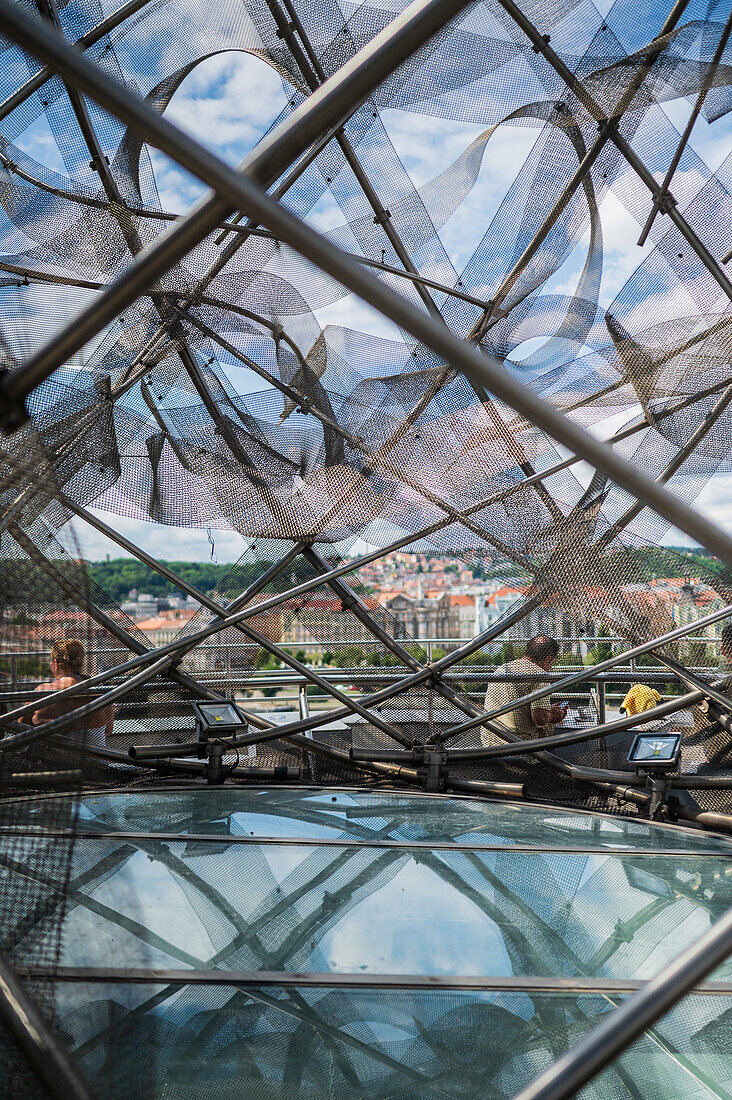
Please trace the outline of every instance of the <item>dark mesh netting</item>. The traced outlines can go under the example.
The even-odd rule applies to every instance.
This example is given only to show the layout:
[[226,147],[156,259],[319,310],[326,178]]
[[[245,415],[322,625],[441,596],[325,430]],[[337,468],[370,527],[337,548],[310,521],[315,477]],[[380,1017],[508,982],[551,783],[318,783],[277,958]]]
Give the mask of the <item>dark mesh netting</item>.
[[[84,1095],[84,1084],[109,1097],[513,1096],[724,912],[732,815],[732,541],[724,532],[732,470],[732,153],[732,15],[729,0],[575,2],[384,4],[154,0],[0,0],[0,675],[0,1089],[9,1096]],[[584,1097],[725,1097],[732,1089],[728,971],[714,988],[698,987],[580,1093]],[[5,967],[38,1006],[37,1035],[62,1057],[56,1065],[10,1031],[1,991]],[[237,560],[195,584],[175,548],[201,532]],[[103,581],[101,546],[138,563],[151,593]],[[435,907],[436,936],[408,968],[401,935],[423,936],[419,905],[400,913],[401,893]],[[459,970],[456,946],[478,911],[492,960]],[[631,865],[607,856],[605,829],[642,851]],[[455,988],[417,988],[373,976],[449,977]],[[359,936],[376,952],[358,962]],[[496,806],[507,819],[486,832]]]

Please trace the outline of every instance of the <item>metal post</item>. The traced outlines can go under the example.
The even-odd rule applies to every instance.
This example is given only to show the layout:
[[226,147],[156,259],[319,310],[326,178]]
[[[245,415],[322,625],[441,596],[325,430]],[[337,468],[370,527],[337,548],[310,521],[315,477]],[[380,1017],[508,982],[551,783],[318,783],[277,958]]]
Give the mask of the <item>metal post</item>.
[[[598,708],[598,724],[603,725],[606,720],[606,685],[604,679],[597,679],[597,686]],[[728,610],[732,613],[732,607]]]
[[[299,712],[301,720],[310,718],[310,713],[307,696],[307,686],[303,685],[299,688],[298,699]],[[317,782],[317,766],[315,758],[312,753],[302,750],[302,757],[303,765],[307,766],[308,772],[311,782]],[[311,730],[306,730],[304,736],[309,740],[313,740],[313,735]]]

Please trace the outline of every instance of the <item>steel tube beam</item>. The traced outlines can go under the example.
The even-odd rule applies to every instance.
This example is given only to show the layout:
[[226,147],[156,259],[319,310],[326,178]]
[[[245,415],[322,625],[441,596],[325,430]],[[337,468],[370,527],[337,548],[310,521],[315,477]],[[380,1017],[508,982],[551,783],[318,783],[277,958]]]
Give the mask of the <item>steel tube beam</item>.
[[[150,663],[160,655],[177,654],[183,642],[179,640],[164,647],[154,650],[147,650],[139,656],[95,675],[80,683],[54,693],[51,698],[35,700],[0,717],[0,726],[13,720],[17,720],[34,711],[82,693],[92,687],[102,684],[115,677]],[[274,563],[230,605],[230,611],[234,611],[246,605],[299,554],[299,546],[295,544],[279,561]],[[100,520],[102,534],[107,528]],[[130,552],[134,552],[132,548],[134,544],[130,543]],[[92,519],[96,518],[87,513]],[[253,716],[248,715],[251,721]],[[171,573],[171,578],[176,575]]]
[[[379,641],[408,668],[415,672],[422,664],[417,660],[372,617],[363,603],[350,586],[338,577],[326,582],[342,602],[344,610],[350,611],[371,633]],[[329,572],[328,564],[314,547],[310,546],[304,548],[303,555],[322,577]]]
[[[361,715],[393,739],[404,745],[411,743],[393,724],[384,720],[377,714],[372,714],[355,699],[346,695],[335,686],[290,654],[279,645],[244,623],[239,623],[235,628],[258,645],[271,653],[340,703],[351,707],[354,713]],[[226,608],[186,581],[148,553],[142,550],[84,509],[77,506],[63,494],[60,498],[65,506],[124,548],[159,574],[194,598],[220,619],[224,619],[232,608]],[[308,557],[308,548],[297,545],[292,549],[296,553],[300,548],[304,556]],[[281,564],[279,572],[286,567]]]
[[732,950],[732,910],[730,910],[692,945],[614,1012],[606,1016],[602,1022],[561,1057],[529,1086],[516,1095],[515,1100],[568,1100],[633,1043],[648,1028],[728,957]]
[[[275,204],[243,174],[236,173],[78,55],[48,29],[30,20],[8,0],[1,0],[7,36],[21,40],[33,52],[50,61],[66,77],[74,81],[110,112],[122,117],[149,140],[217,189],[232,208],[245,208],[296,249],[448,361],[628,491],[732,566],[732,538],[665,489],[650,482],[642,473],[514,379],[499,365],[453,336],[445,326],[401,298],[290,213]],[[43,352],[3,379],[4,395],[16,410],[25,395],[118,313],[119,307],[138,296],[158,274],[183,254],[179,250],[181,234],[192,248],[200,233],[200,207],[174,231],[174,245],[166,237],[141,256],[155,256],[154,273],[138,261],[122,280],[101,295],[91,316],[85,314],[58,336],[59,357]],[[376,57],[392,66],[394,40],[400,43],[404,57],[417,46],[409,19],[414,16],[414,5],[383,34],[375,38],[359,56],[376,50]],[[319,89],[291,119],[306,124],[322,118],[321,103],[328,103],[335,87],[340,95],[344,85],[343,70]],[[441,9],[446,0],[417,0],[416,8],[429,10],[434,21],[437,7],[443,22],[447,14]],[[260,154],[260,163],[267,162],[272,135]],[[403,30],[408,25],[409,41],[404,49]],[[218,209],[221,200],[204,200]],[[417,22],[424,31],[427,16]]]
[[[581,743],[628,729],[639,724],[639,715],[614,720],[588,729],[538,738],[534,740],[517,740],[506,746],[495,746],[472,749],[454,749],[449,751],[449,758],[453,760],[494,759],[526,754],[534,754],[552,748]],[[702,690],[695,690],[661,704],[642,712],[643,722],[662,718],[700,702],[706,697]],[[727,699],[727,704],[731,706],[731,701]]]
[[[732,401],[732,384],[724,390],[711,409],[690,435],[671,460],[655,479],[659,483],[665,483],[676,473],[714,425],[725,412]],[[643,510],[643,505],[637,501],[627,509],[608,529],[595,544],[601,549],[610,544]]]
[[[546,36],[542,35],[512,0],[499,0],[500,5],[527,36],[536,50],[543,56],[575,95],[580,103],[599,124],[608,123],[610,138],[655,199],[660,191],[660,185],[627,140],[617,131],[617,124],[620,114],[608,120],[602,107],[551,47]],[[677,208],[674,198],[667,192],[665,199],[659,203],[659,209],[666,213],[729,299],[732,300],[732,282]],[[689,0],[681,0],[675,7],[683,10]]]
[[[425,667],[421,662],[412,657],[404,647],[383,629],[368,611],[349,585],[337,579],[328,582],[342,602],[344,607],[350,610],[366,627],[378,639],[409,668],[415,671]],[[432,686],[436,692],[460,710],[472,716],[475,711],[474,705],[465,701],[455,689],[442,681],[441,675],[437,675],[433,664]],[[303,553],[322,574],[327,573],[328,568],[327,563],[314,548],[310,547]],[[538,596],[523,603],[519,612],[521,619],[529,614],[538,601]]]
[[60,285],[70,286],[83,289],[102,290],[105,284],[47,273],[38,270],[26,268],[0,261],[0,271],[6,272],[20,276],[22,280],[17,285],[30,285],[29,279]]
[[732,13],[730,13],[722,33],[711,63],[705,86],[701,88],[692,111],[659,191],[654,200],[653,206],[637,243],[639,247],[643,246],[646,240],[659,209],[666,198],[671,181],[682,156],[709,90],[712,84],[714,74],[719,65],[732,29]]
[[[365,698],[368,705],[373,706],[386,701],[428,680],[464,658],[501,633],[513,622],[522,617],[525,612],[521,608],[508,616],[498,624],[460,647],[454,652],[429,666],[424,667],[386,688]],[[284,737],[326,724],[351,714],[350,706],[330,711],[305,719],[274,726],[270,725],[266,732],[249,735],[243,739],[243,744],[259,743]],[[247,608],[182,640],[169,643],[154,652],[165,656],[178,651],[184,646],[197,641],[262,611],[270,601],[264,601],[253,608]],[[305,746],[314,750],[316,744],[303,739]],[[348,754],[342,754],[343,760],[349,760]]]
[[[158,657],[153,662],[123,683],[111,689],[103,695],[67,714],[48,721],[29,730],[8,735],[0,740],[0,753],[20,748],[42,738],[46,738],[64,731],[71,726],[123,698],[170,667],[172,661],[169,656],[159,656],[153,652],[152,657]],[[80,751],[85,748],[82,742],[78,747]]]
[[[139,656],[147,655],[150,651],[142,641],[132,635],[115,620],[99,607],[58,571],[33,542],[26,533],[13,524],[9,529],[15,540],[41,570],[64,592],[95,621],[126,647]],[[202,699],[222,699],[221,695],[198,683],[195,679],[176,669],[170,669],[170,678]]]
[[54,1033],[40,1012],[37,1002],[30,995],[4,955],[0,955],[0,1017],[35,1073],[48,1091],[47,1095],[58,1100],[93,1100],[92,1095],[80,1073],[64,1048],[59,1035]]
[[[143,7],[149,0],[130,0],[100,22],[97,26],[79,38],[75,44],[78,49],[86,49],[100,40]],[[46,66],[36,73],[0,105],[0,122],[13,110],[24,102],[36,91],[56,75],[52,67]]]
[[[490,305],[476,328],[476,337],[480,339],[492,322],[504,314],[497,313],[497,308],[515,284],[520,275],[537,252],[582,183],[611,136],[610,127],[607,123],[601,123],[600,133],[581,161],[572,177],[565,186],[560,197],[531,241],[493,296]],[[623,115],[656,59],[657,54],[651,53],[639,67],[619,102],[612,122],[616,124]],[[688,0],[677,0],[654,42],[673,30],[688,4]]]
[[[566,978],[510,976],[496,977],[407,974],[311,973],[275,971],[202,970],[75,967],[61,967],[54,969],[59,981],[80,982],[167,984],[179,986],[192,985],[272,986],[405,989],[416,988],[431,988],[489,990],[532,993],[547,992],[574,994],[595,992],[622,994],[645,990],[649,984],[639,980],[572,977]],[[689,991],[727,996],[732,988],[730,982],[713,982]],[[49,971],[36,967],[27,967],[22,971],[32,978],[41,979],[50,975]]]
[[[312,93],[326,81],[326,76],[297,12],[290,0],[284,0],[287,16],[282,13],[277,0],[265,0],[277,26],[279,35],[286,41]],[[407,273],[414,275],[418,274],[409,254],[392,222],[390,212],[384,208],[349,139],[341,128],[336,134],[335,138],[374,214],[374,221],[380,224],[388,240]],[[426,286],[420,282],[415,282],[415,288],[427,309],[435,316],[441,316]],[[303,50],[299,47],[295,32],[302,43]]]
[[[595,678],[600,674],[628,661],[695,632],[732,615],[732,604],[719,610],[640,645],[552,683],[548,689],[538,689],[509,704],[494,708],[446,731],[441,740],[459,735],[481,724],[482,717],[494,719],[515,709],[517,705],[526,705],[542,699],[558,690]],[[726,699],[728,706],[732,707],[732,700]]]
[[[323,85],[283,123],[263,139],[241,166],[241,175],[268,187],[284,170],[326,131],[339,128],[361,105],[381,80],[466,6],[469,0],[417,0]],[[234,210],[253,208],[249,201],[236,199],[228,206],[216,195],[198,202],[190,215],[144,253],[144,275],[135,264],[123,278],[124,293],[117,283],[118,293],[97,303],[97,322],[104,316],[100,329],[214,229],[220,219]],[[178,161],[207,182],[193,162],[202,153],[211,166],[223,163],[185,136],[142,101],[128,95],[116,83],[74,51],[62,49],[65,44],[45,35],[46,29],[21,14],[18,40],[33,53],[32,40],[45,37],[48,50],[43,56],[65,79],[79,83],[79,67],[95,77],[96,93],[88,85],[85,91],[102,104],[99,94],[105,88],[135,104],[135,113],[140,112],[170,134],[175,132],[180,140]],[[73,353],[66,342],[58,344],[57,366]],[[9,11],[5,29],[13,37],[13,26],[20,12]],[[26,393],[45,377],[37,362],[34,379]],[[83,344],[94,335],[92,323],[84,331]],[[62,73],[63,55],[71,65]],[[121,121],[132,122],[132,114]],[[230,169],[226,170],[234,178],[237,174]]]

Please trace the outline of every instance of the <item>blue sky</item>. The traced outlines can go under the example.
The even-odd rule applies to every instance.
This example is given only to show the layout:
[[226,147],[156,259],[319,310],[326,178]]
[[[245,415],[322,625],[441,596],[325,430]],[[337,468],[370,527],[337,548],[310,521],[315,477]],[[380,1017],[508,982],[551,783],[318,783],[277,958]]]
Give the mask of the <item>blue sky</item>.
[[[226,53],[210,58],[191,73],[174,97],[168,112],[170,118],[232,163],[238,163],[276,119],[287,102],[281,78],[261,60],[246,55]],[[491,139],[476,186],[440,232],[441,239],[456,270],[462,271],[539,135],[541,126],[502,126]],[[421,186],[451,164],[481,132],[483,127],[387,108],[381,117],[392,143],[416,187]],[[654,245],[637,248],[640,225],[611,192],[601,206],[604,252],[600,307],[607,306]],[[207,559],[212,551],[206,531],[165,528],[108,514],[103,518],[156,554],[169,558]],[[401,338],[393,326],[351,295],[314,312],[319,325],[340,325],[390,339]],[[163,209],[183,212],[202,192],[201,185],[161,155],[152,152],[152,163]],[[732,127],[724,117],[711,125],[700,117],[690,144],[713,171],[732,150]],[[16,143],[41,163],[63,175],[68,172],[44,117],[18,138]],[[703,491],[696,506],[732,531],[732,478],[715,478]],[[586,257],[581,244],[544,288],[549,292],[572,293]],[[334,201],[325,198],[311,212],[308,219],[318,230],[330,230],[344,223],[343,215]],[[234,532],[215,531],[215,551],[219,561],[236,560],[249,541]],[[87,558],[118,555],[118,549],[89,529],[77,529]],[[686,99],[663,105],[667,116],[678,129],[683,128],[691,106]],[[10,253],[18,250],[20,234],[7,222],[0,225],[0,250]],[[254,376],[238,370],[233,380],[239,392],[257,392],[264,384]],[[537,342],[529,342],[512,356],[518,362],[533,351]],[[32,317],[25,320],[29,348],[37,339]],[[599,434],[608,435],[619,426],[615,418],[599,426]],[[672,531],[665,540],[673,544],[689,541]],[[79,307],[86,297],[82,291],[77,297]]]

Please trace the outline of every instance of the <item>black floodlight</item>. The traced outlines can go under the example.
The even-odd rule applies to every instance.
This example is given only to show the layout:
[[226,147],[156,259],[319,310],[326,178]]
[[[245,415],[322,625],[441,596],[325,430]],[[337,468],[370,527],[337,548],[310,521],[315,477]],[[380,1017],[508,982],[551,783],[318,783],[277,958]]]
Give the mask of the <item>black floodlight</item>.
[[226,737],[233,737],[243,729],[247,727],[247,722],[240,710],[232,701],[221,702],[197,702],[192,704],[196,718],[196,734],[199,742],[206,741],[211,738]]
[[650,732],[636,734],[627,758],[628,762],[634,764],[637,770],[674,770],[678,762],[681,746],[681,735],[677,733],[654,733]]

